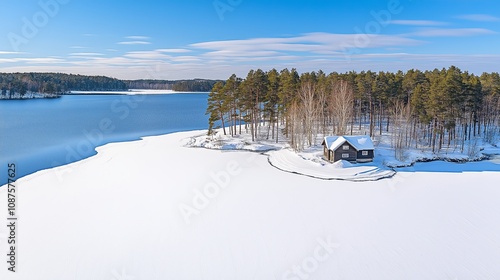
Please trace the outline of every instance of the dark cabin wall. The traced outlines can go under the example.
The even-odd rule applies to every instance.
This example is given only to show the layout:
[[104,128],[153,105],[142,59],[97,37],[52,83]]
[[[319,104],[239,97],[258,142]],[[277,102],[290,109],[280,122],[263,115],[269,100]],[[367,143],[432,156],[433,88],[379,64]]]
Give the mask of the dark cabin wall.
[[[343,160],[352,161],[356,161],[357,157],[357,152],[355,148],[347,142],[346,142],[335,150],[334,153],[334,159],[333,161]],[[342,154],[347,154],[345,153],[349,154],[349,157],[347,158],[342,158]],[[347,150],[343,150],[343,146],[345,146],[346,145],[350,148]]]
[[368,150],[368,154],[367,156],[363,156],[362,153],[362,151],[358,151],[357,154],[357,158],[360,160],[364,160],[369,159],[373,160],[374,156],[374,151],[372,150]]

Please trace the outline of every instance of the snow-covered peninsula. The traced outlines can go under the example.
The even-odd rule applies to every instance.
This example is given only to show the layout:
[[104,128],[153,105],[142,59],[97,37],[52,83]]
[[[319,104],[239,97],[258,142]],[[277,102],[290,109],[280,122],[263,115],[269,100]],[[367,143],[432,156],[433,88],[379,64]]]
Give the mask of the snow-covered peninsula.
[[[446,162],[435,163],[433,172],[421,170],[418,165],[381,180],[361,182],[338,180],[323,180],[282,171],[269,164],[269,155],[248,151],[217,150],[188,147],[206,131],[193,131],[145,138],[139,141],[109,144],[98,148],[96,156],[68,165],[35,173],[17,181],[18,199],[18,273],[9,273],[4,262],[0,266],[0,279],[285,279],[442,279],[500,279],[499,257],[500,226],[497,222],[500,172],[499,164],[491,161],[461,164]],[[5,257],[7,249],[8,228],[3,225],[0,229],[0,251]],[[7,209],[6,188],[0,189],[0,209]],[[6,220],[6,211],[0,211],[0,219]],[[474,164],[481,164],[481,171],[475,171]]]

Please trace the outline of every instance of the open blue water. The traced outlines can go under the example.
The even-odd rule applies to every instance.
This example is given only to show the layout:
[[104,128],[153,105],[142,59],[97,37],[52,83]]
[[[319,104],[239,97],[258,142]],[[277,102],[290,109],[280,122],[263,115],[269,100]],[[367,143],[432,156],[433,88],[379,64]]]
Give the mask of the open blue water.
[[13,162],[17,167],[17,178],[33,173],[37,171],[70,163],[96,154],[95,147],[111,142],[135,140],[141,137],[168,133],[207,128],[208,118],[205,114],[208,95],[204,93],[184,93],[180,94],[150,95],[84,95],[66,96],[56,99],[14,100],[6,100],[0,101],[0,185],[7,182],[7,164]]

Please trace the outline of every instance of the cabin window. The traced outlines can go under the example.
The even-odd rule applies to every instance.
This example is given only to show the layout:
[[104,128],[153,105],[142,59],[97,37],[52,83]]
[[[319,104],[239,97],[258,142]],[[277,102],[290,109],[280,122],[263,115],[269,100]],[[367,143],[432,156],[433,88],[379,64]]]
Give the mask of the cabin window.
[[349,145],[343,145],[343,150],[349,150]]
[[342,158],[349,158],[349,154],[348,153],[344,153],[343,155],[342,153]]
[[362,151],[362,156],[368,156],[368,151]]

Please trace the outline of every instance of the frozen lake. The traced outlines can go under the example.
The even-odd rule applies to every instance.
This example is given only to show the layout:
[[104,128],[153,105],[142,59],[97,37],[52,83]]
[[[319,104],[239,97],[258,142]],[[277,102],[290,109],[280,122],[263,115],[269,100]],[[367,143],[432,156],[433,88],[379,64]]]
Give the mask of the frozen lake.
[[[58,99],[8,100],[0,102],[0,174],[6,174],[7,163],[12,162],[17,164],[18,177],[33,173],[39,170],[62,165],[88,157],[95,154],[95,147],[111,142],[133,140],[140,137],[206,128],[208,118],[205,114],[208,95],[204,93],[181,93],[183,94],[145,95],[80,95],[64,96]],[[1,176],[1,183],[5,183],[5,176]]]

